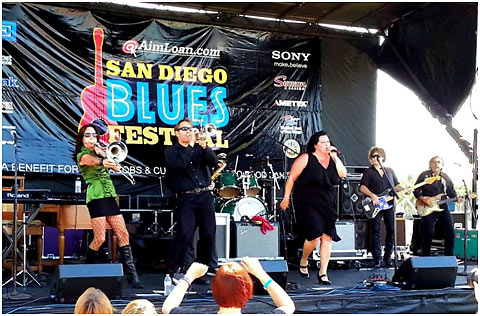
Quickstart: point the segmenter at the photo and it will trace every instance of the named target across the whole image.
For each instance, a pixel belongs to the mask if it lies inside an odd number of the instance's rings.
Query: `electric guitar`
[[[362,206],[365,214],[368,219],[375,218],[381,210],[384,210],[393,207],[387,203],[395,197],[390,195],[389,194],[391,190],[390,188],[385,190],[379,194],[379,199],[380,205],[375,205],[370,197],[366,196],[362,199]],[[408,191],[412,191],[419,187],[420,187],[426,184],[431,184],[441,179],[441,176],[436,176],[432,177],[427,177],[424,181],[417,184],[412,187],[402,190],[397,193],[403,193]]]
[[[441,205],[452,202],[456,202],[457,201],[459,197],[443,199],[440,198],[446,194],[442,193],[432,197],[424,197],[427,201],[427,202],[431,201],[435,204],[431,207],[429,207],[423,202],[419,199],[417,199],[416,204],[417,211],[419,216],[423,217],[429,215],[434,212],[440,212],[444,210],[444,209],[440,207]],[[470,193],[468,198],[476,198],[478,194],[474,193]]]
[[[102,49],[104,37],[103,29],[96,27],[93,32],[93,36],[95,48],[95,73],[94,84],[83,89],[81,96],[81,101],[84,112],[79,124],[79,128],[85,125],[92,124],[98,128],[100,133],[100,138],[105,144],[109,144],[109,132],[108,125],[117,125],[117,123],[108,119],[107,110],[107,89],[103,83],[102,56]]]

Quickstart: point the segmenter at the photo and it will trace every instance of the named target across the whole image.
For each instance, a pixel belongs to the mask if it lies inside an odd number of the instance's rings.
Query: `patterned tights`
[[[107,222],[109,223],[118,239],[119,245],[121,247],[129,245],[129,234],[125,224],[123,216],[121,214],[119,215],[102,217],[94,218],[91,221],[94,234],[93,240],[89,246],[90,249],[97,251],[105,241],[105,238]]]

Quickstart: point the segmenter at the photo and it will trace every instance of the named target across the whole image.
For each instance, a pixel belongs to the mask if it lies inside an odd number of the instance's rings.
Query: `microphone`
[[[339,154],[341,154],[341,150],[340,152],[336,147],[332,146],[328,146],[327,149],[327,150],[331,152],[335,152]]]
[[[255,118],[252,123],[250,134],[252,135],[253,133],[255,122]]]

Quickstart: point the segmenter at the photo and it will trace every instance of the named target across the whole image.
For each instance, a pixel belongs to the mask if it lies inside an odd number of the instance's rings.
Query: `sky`
[[[409,175],[415,178],[423,171],[428,169],[428,163],[431,157],[439,155],[445,160],[444,170],[452,179],[455,185],[462,185],[464,179],[470,188],[472,184],[472,166],[465,155],[440,122],[431,115],[414,93],[383,72],[379,70],[377,84],[377,113],[376,140],[377,146],[384,148],[387,156],[386,165],[393,168],[399,181],[406,181]],[[480,119],[480,103],[476,86],[471,101],[470,97],[453,118],[453,125],[468,142],[473,146],[473,130],[480,127],[480,122],[473,114]],[[473,108],[471,110],[470,101]]]

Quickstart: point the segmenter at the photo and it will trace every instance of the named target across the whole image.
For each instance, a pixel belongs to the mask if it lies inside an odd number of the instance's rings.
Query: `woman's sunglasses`
[[[97,137],[97,133],[93,133],[88,132],[84,133],[84,137]]]

